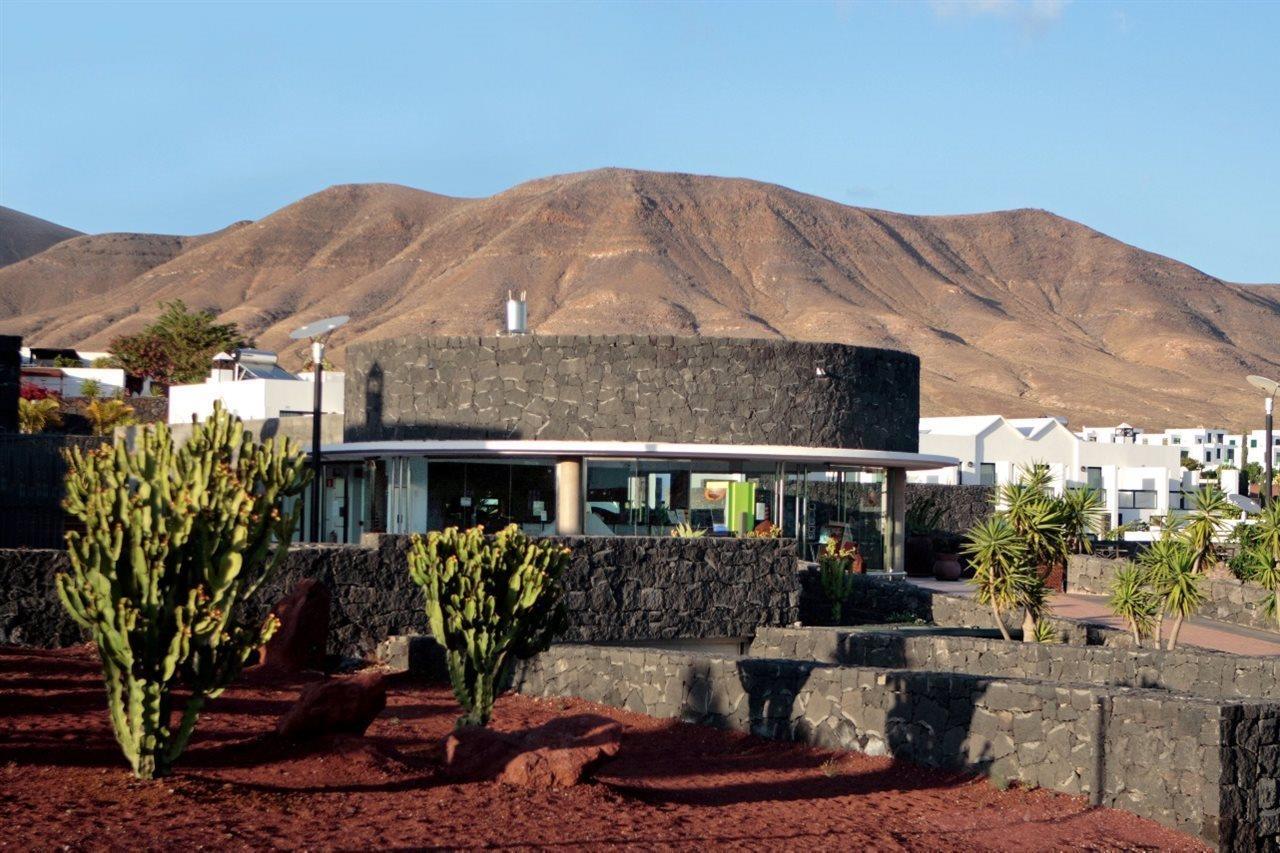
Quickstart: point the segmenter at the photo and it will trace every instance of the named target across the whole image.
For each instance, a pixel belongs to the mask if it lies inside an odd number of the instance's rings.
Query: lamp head
[[[1270,397],[1274,397],[1280,394],[1280,382],[1258,375],[1249,375],[1246,380],[1253,386],[1261,390]]]
[[[290,338],[294,340],[311,339],[325,339],[330,333],[348,322],[350,318],[344,314],[312,322],[290,333]]]

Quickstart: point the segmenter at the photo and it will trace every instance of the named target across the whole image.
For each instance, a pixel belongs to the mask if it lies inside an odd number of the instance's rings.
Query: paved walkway
[[[1179,637],[1179,644],[1245,655],[1280,655],[1280,634],[1263,631],[1198,617],[1194,617],[1183,624]],[[1055,616],[1127,630],[1124,622],[1110,613],[1105,597],[1079,594],[1053,594],[1050,598],[1050,608]],[[919,578],[908,578],[909,582],[933,591],[959,595],[974,595],[973,587],[963,582],[948,582]],[[1171,623],[1166,619],[1165,632],[1166,639]]]

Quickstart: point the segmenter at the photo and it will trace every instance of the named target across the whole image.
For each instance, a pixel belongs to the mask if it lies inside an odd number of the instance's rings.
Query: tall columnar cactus
[[[528,658],[546,649],[565,623],[560,578],[569,561],[570,549],[553,543],[532,541],[513,524],[489,538],[481,526],[462,531],[455,527],[413,538],[408,557],[410,576],[423,589],[427,616],[433,637],[443,647],[453,692],[465,711],[457,726],[485,726],[490,718],[496,693],[518,659]]]
[[[84,524],[84,532],[66,535],[72,570],[55,578],[60,599],[75,620],[91,631],[101,657],[112,723],[118,741],[138,778],[163,777],[188,742],[205,701],[218,695],[237,675],[250,653],[269,639],[278,624],[272,616],[263,623],[248,622],[245,603],[284,557],[301,509],[301,500],[284,512],[282,500],[299,493],[307,481],[305,458],[288,439],[258,444],[235,417],[220,408],[179,448],[165,424],[143,429],[131,450],[123,441],[87,453],[71,450],[65,510]],[[189,691],[174,729],[175,700],[170,691],[179,684]]]

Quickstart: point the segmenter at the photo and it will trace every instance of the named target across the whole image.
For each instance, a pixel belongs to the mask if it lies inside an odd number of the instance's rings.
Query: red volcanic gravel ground
[[[557,715],[594,712],[617,719],[626,727],[620,754],[598,772],[598,783],[540,793],[491,783],[451,784],[438,779],[439,744],[459,711],[447,689],[408,681],[393,681],[387,709],[364,738],[334,739],[306,749],[278,742],[270,734],[276,718],[293,700],[298,689],[233,688],[212,704],[173,777],[148,784],[131,779],[111,734],[95,657],[87,648],[44,652],[0,646],[0,847],[16,849],[85,848],[534,848],[894,850],[1204,849],[1198,842],[1123,812],[1088,808],[1084,800],[1040,790],[998,790],[985,780],[857,754],[834,753],[646,717],[581,701],[502,696],[497,705],[494,726],[512,731],[540,724]]]

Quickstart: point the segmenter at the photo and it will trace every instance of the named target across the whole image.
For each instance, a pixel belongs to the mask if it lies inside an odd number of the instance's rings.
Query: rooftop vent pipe
[[[506,333],[510,335],[522,335],[527,334],[527,314],[526,291],[521,291],[519,298],[515,298],[514,292],[509,290],[506,305]]]

